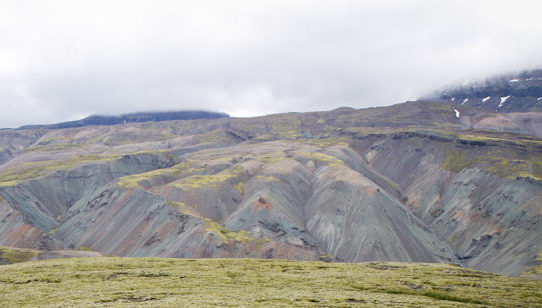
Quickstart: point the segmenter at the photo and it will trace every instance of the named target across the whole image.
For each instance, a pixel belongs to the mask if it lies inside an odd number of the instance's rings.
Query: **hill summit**
[[[136,122],[146,122],[150,121],[155,122],[163,121],[180,120],[211,119],[215,119],[229,117],[229,114],[215,112],[196,110],[190,110],[186,111],[151,112],[131,113],[117,116],[93,115],[80,120],[78,120],[53,124],[35,125],[27,125],[19,127],[19,129],[37,129],[41,128],[48,129],[57,129],[95,125],[112,125]]]

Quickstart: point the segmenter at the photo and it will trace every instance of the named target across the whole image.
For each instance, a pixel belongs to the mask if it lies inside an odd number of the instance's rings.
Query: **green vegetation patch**
[[[243,243],[253,241],[254,239],[248,235],[248,232],[243,230],[236,231],[232,230],[226,228],[220,224],[208,218],[204,218],[207,225],[206,231],[214,234],[220,237],[223,243],[230,245],[235,242]]]
[[[316,162],[318,162],[322,163],[331,167],[335,167],[344,166],[344,162],[341,160],[333,156],[318,152],[315,152],[311,153],[298,153],[299,155],[310,159]]]
[[[55,144],[39,145],[30,147],[26,149],[25,148],[25,152],[54,152],[71,150],[84,147],[84,145],[78,144],[66,143],[62,143],[60,144]]]
[[[147,172],[131,175],[119,178],[117,184],[122,187],[128,189],[134,189],[138,187],[140,182],[146,180],[150,181],[160,176],[169,176],[175,178],[192,175],[191,174],[203,172],[205,168],[199,168],[195,167],[193,160],[190,159],[169,168],[158,169]]]
[[[204,133],[198,136],[200,144],[201,143],[217,143],[228,142],[230,138],[226,135],[224,129],[220,128],[218,128],[206,133]]]
[[[173,182],[174,186],[182,190],[189,190],[207,187],[214,187],[227,181],[234,178],[238,177],[242,172],[242,167],[238,165],[232,168],[226,169],[215,174],[207,175],[197,175],[189,176]]]
[[[533,146],[538,146],[542,145],[542,141],[538,139],[534,139],[530,137],[522,135],[504,134],[501,133],[500,136],[495,136],[496,132],[489,131],[482,134],[466,134],[456,135],[457,139],[468,141],[496,143],[497,142],[503,142],[520,146],[524,147]]]
[[[105,306],[134,307],[145,306],[168,307],[200,307],[223,306],[266,307],[276,306],[315,307],[389,306],[416,307],[473,307],[477,306],[516,307],[533,307],[542,303],[542,281],[508,277],[441,264],[392,263],[378,262],[357,264],[243,259],[170,259],[148,258],[112,258],[85,258],[59,259],[2,266],[0,272],[0,302],[7,307],[19,306],[38,307],[78,306],[91,307]]]
[[[532,179],[542,181],[542,155],[535,155],[529,154],[521,156],[516,152],[505,153],[501,151],[489,151],[484,154],[477,153],[466,149],[461,150],[460,149],[449,151],[442,165],[443,168],[457,173],[464,169],[476,166],[492,172],[501,177],[505,177],[512,180],[519,177]]]
[[[0,174],[0,186],[11,186],[16,185],[22,181],[39,178],[45,176],[54,171],[70,169],[82,163],[96,161],[104,161],[118,159],[124,155],[108,155],[104,156],[96,155],[86,155],[75,155],[71,158],[66,160],[51,160],[23,163],[22,166],[17,166],[7,170]]]
[[[484,159],[486,169],[502,177],[505,177],[510,179],[523,178],[528,178],[539,181],[542,181],[542,155],[536,156],[529,155],[522,159],[505,157],[501,155],[487,155]]]
[[[537,256],[536,260],[537,264],[533,266],[527,267],[522,274],[522,277],[529,278],[534,278],[540,280],[542,279],[542,251],[540,251]]]
[[[323,148],[335,145],[348,146],[351,141],[351,138],[347,137],[325,137],[327,138],[315,139],[300,139],[296,141],[299,142],[306,144],[313,145],[318,147]]]
[[[35,257],[41,253],[39,251],[27,249],[11,248],[0,246],[0,260],[6,261],[11,264],[28,261]]]
[[[444,161],[442,165],[443,168],[457,173],[466,168],[472,167],[476,160],[465,151],[455,150],[449,152]]]

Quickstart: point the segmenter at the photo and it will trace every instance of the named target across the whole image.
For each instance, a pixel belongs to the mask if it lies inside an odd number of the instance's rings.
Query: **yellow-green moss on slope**
[[[152,170],[152,171],[136,174],[122,177],[118,179],[117,184],[122,187],[128,189],[132,189],[137,188],[140,182],[146,180],[151,180],[157,177],[162,176],[170,176],[176,178],[183,176],[187,176],[196,173],[203,172],[205,168],[195,168],[193,160],[186,160],[186,161],[168,168]]]
[[[540,251],[537,256],[536,260],[538,264],[527,268],[525,270],[522,274],[522,277],[533,278],[538,279],[542,279],[542,251]]]
[[[457,173],[464,169],[472,168],[476,165],[483,169],[490,171],[501,177],[505,177],[513,180],[518,177],[529,178],[536,180],[542,180],[542,155],[529,155],[520,158],[515,155],[498,151],[493,152],[489,150],[486,154],[481,154],[464,149],[465,150],[457,150],[449,151],[442,165],[443,168]]]
[[[466,168],[472,167],[475,162],[472,157],[470,157],[466,151],[455,150],[448,153],[442,165],[443,168],[457,173]]]
[[[28,261],[37,256],[40,252],[35,250],[15,248],[11,248],[0,246],[0,260],[7,260],[11,264]]]
[[[188,190],[207,187],[214,187],[217,185],[239,176],[242,172],[242,166],[235,166],[235,167],[224,170],[215,174],[207,175],[195,175],[186,177],[176,181],[171,184],[182,190]]]
[[[248,235],[248,232],[243,230],[236,231],[232,230],[226,228],[220,224],[208,218],[204,218],[205,222],[206,222],[207,226],[205,230],[219,236],[224,243],[229,245],[234,242],[238,242],[243,243],[253,241],[254,239]]]
[[[348,146],[351,141],[351,138],[347,137],[325,137],[327,138],[317,139],[299,139],[295,141],[302,143],[316,146],[322,148],[328,147],[334,145]]]
[[[23,181],[42,177],[52,172],[59,170],[64,170],[72,168],[81,163],[96,161],[106,161],[120,158],[123,155],[108,155],[104,156],[96,155],[75,155],[71,158],[66,160],[51,160],[23,163],[22,166],[18,166],[10,169],[0,174],[0,186],[13,186]]]
[[[314,152],[310,153],[297,153],[302,156],[310,159],[316,162],[320,162],[327,165],[331,167],[336,167],[343,166],[344,162],[341,160],[333,156],[318,152]]]
[[[542,281],[508,277],[442,264],[391,263],[379,262],[357,264],[243,259],[196,259],[114,258],[82,258],[50,260],[3,266],[0,272],[0,301],[3,306],[54,307],[62,306],[77,307],[119,306],[194,307],[228,306],[263,307],[279,306],[312,307],[392,306],[411,307],[475,307],[479,306],[514,307],[533,307],[542,303]]]

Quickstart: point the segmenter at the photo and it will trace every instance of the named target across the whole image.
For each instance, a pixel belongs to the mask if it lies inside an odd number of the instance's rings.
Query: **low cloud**
[[[204,1],[196,5],[188,1],[5,1],[0,4],[0,105],[4,111],[0,115],[0,127],[61,121],[91,114],[115,114],[147,110],[207,109],[226,112],[236,116],[253,116],[279,112],[327,110],[341,106],[364,107],[391,104],[419,97],[444,85],[511,71],[539,67],[542,63],[542,27],[537,16],[542,8],[538,1],[399,1]]]

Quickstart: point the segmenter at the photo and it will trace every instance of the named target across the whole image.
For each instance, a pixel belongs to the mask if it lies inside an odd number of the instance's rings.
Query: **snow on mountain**
[[[485,80],[467,83],[457,86],[451,86],[443,89],[426,98],[435,100],[448,102],[454,105],[462,105],[480,107],[493,112],[528,112],[537,111],[542,112],[542,69],[538,69],[519,73],[490,77]],[[490,99],[493,97],[501,99]]]

